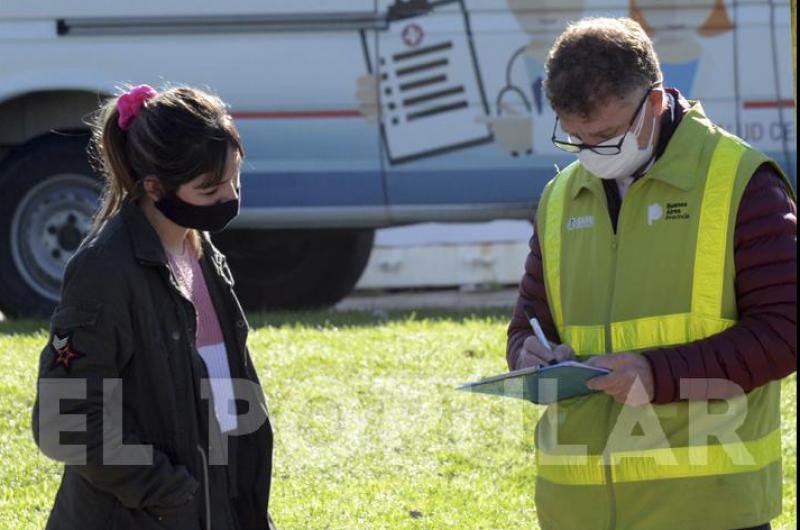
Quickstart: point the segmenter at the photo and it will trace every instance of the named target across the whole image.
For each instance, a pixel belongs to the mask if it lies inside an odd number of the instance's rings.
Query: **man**
[[[659,62],[646,32],[631,19],[586,19],[570,26],[556,41],[548,58],[545,91],[558,117],[552,142],[579,157],[546,186],[536,213],[534,236],[508,338],[508,367],[518,369],[575,357],[611,371],[587,383],[596,393],[551,405],[537,427],[537,511],[543,530],[630,529],[710,529],[769,528],[769,521],[781,513],[780,379],[794,372],[796,363],[796,204],[789,184],[774,161],[708,121],[699,102],[687,102],[677,90],[663,87]],[[553,346],[552,352],[533,337],[523,309],[531,306]]]

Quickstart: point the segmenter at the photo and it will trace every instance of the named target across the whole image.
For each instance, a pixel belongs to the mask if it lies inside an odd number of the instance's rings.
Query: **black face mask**
[[[216,232],[223,230],[239,213],[240,199],[228,201],[206,206],[198,206],[184,201],[174,194],[155,202],[155,206],[171,221],[185,228],[191,228],[205,231]]]

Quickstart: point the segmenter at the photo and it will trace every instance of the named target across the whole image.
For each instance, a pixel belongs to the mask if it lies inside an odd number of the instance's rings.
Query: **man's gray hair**
[[[552,107],[556,112],[590,118],[600,106],[613,99],[624,99],[640,88],[645,89],[661,79],[660,64],[651,40],[641,26],[631,18],[586,18],[570,25],[559,37],[549,52],[546,67],[545,91]]]

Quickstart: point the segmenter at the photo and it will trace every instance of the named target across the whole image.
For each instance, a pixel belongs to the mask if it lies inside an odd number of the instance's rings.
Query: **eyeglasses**
[[[558,139],[557,134],[560,119],[556,116],[553,132],[551,139],[552,143],[561,150],[574,154],[587,149],[599,155],[616,155],[620,153],[624,140],[627,135],[623,135],[619,142],[614,145],[595,145],[583,143],[575,143]],[[629,123],[626,132],[633,125],[643,106],[649,95],[661,82],[659,81],[652,84],[644,95]]]

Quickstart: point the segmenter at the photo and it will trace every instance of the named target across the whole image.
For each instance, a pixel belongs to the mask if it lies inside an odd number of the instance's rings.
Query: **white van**
[[[367,263],[375,228],[426,221],[473,221],[529,217],[544,184],[571,158],[550,145],[554,116],[542,93],[545,52],[568,21],[591,15],[633,16],[651,33],[661,58],[668,86],[678,86],[688,97],[702,100],[711,117],[780,161],[794,176],[796,159],[789,0],[278,0],[137,0],[4,0],[0,5],[0,309],[8,315],[48,314],[57,300],[64,266],[90,225],[101,183],[86,159],[87,115],[125,83],[159,86],[172,82],[208,88],[229,102],[244,141],[247,158],[243,175],[243,211],[232,228],[216,237],[235,271],[238,293],[247,307],[305,307],[332,304],[350,291]]]

